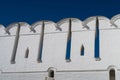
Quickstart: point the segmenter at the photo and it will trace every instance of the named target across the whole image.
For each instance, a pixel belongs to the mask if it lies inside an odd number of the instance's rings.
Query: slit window
[[[69,22],[69,26],[68,33],[67,43],[66,54],[66,61],[69,62],[71,61],[70,57],[71,49],[71,40],[72,34],[71,29],[72,23],[70,18]]]
[[[82,44],[81,49],[81,56],[84,56],[84,46]]]
[[[15,38],[14,46],[11,58],[11,64],[15,64],[15,62],[17,50],[19,39],[20,26],[20,24],[18,24],[18,26]]]
[[[29,54],[29,49],[27,47],[25,54],[25,58],[28,58]]]
[[[53,78],[54,78],[54,70],[50,70],[48,76],[48,77]]]
[[[95,55],[96,61],[100,61],[100,52],[99,54],[100,50],[99,52],[100,44],[100,40],[99,35],[100,37],[99,25],[99,21],[97,16],[96,18],[96,23],[95,36],[95,49],[94,47],[95,51]]]
[[[38,62],[42,62],[42,53],[43,47],[44,35],[44,30],[45,24],[43,20],[42,26],[42,30],[40,38],[39,47],[38,56],[37,60]]]
[[[109,72],[109,77],[110,79],[108,80],[115,80],[115,70],[113,69],[112,68]]]

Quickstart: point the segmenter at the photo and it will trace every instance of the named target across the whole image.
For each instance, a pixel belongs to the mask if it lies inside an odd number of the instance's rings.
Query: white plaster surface
[[[10,25],[6,28],[2,25],[0,25],[0,80],[45,80],[45,77],[49,76],[48,75],[48,69],[51,67],[55,68],[55,80],[110,80],[109,77],[109,68],[112,66],[115,70],[116,75],[115,73],[116,80],[120,80],[120,26],[120,19],[114,16],[110,21],[107,17],[99,16],[98,19],[99,19],[100,39],[100,56],[101,60],[97,62],[94,56],[95,52],[94,52],[95,30],[96,26],[95,25],[96,17],[92,17],[85,20],[87,21],[82,21],[76,18],[71,18],[72,22],[72,35],[71,42],[72,40],[71,47],[71,60],[70,62],[66,62],[65,58],[66,54],[66,50],[68,34],[69,26],[69,18],[61,20],[60,22],[56,23],[55,23],[51,21],[44,21],[45,26],[44,27],[43,47],[42,52],[42,62],[38,62],[37,60],[39,52],[39,46],[42,33],[42,25],[43,21],[40,21],[30,25],[24,22],[14,23]],[[15,60],[15,64],[11,64],[11,59],[13,52],[16,38],[17,34],[18,26],[17,24],[21,24],[19,34],[19,38],[17,47]],[[81,51],[80,52],[81,45],[84,45],[85,52],[84,56],[79,55]],[[29,50],[28,58],[25,58],[26,49],[30,49]],[[84,22],[89,28],[90,29],[85,28],[82,24]],[[115,21],[113,23],[117,25],[117,27],[113,26],[111,22],[111,21]],[[117,14],[116,16],[119,17]]]

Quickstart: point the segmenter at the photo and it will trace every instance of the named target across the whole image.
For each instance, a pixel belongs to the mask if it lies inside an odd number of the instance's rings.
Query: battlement
[[[85,80],[91,76],[95,75],[99,77],[95,78],[91,78],[90,80],[94,80],[100,77],[103,75],[101,79],[105,80],[109,80],[108,74],[111,69],[115,69],[116,73],[120,75],[120,51],[119,47],[120,43],[120,15],[115,15],[111,20],[103,16],[94,16],[82,21],[80,19],[74,18],[67,18],[60,21],[56,23],[52,21],[44,21],[46,20],[36,22],[31,25],[25,22],[19,22],[11,24],[7,27],[6,28],[2,25],[0,25],[0,68],[1,72],[0,74],[2,79],[5,80],[26,80],[35,75],[39,76],[40,80],[46,79],[47,80],[55,80],[52,78],[45,77],[50,68],[55,69],[55,75],[57,76],[57,80],[64,78],[70,78],[70,74],[72,76],[74,75],[78,78],[71,78],[79,80],[78,76],[84,77],[83,79],[81,78],[81,80]],[[27,77],[29,74],[29,78],[25,77],[20,79],[18,77],[14,78],[5,78],[5,75],[9,76],[10,74],[14,74],[17,76],[22,76],[23,72]],[[38,77],[34,77],[29,80],[38,80]],[[56,74],[61,74],[61,78],[57,75]],[[117,80],[118,76],[120,78],[118,75],[116,79]]]

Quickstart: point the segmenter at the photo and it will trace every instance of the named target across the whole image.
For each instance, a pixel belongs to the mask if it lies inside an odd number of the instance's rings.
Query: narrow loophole
[[[37,62],[39,63],[42,62],[42,58],[43,48],[44,36],[44,32],[45,24],[43,20],[42,25],[42,29],[40,37],[39,47],[38,54]]]
[[[69,19],[69,23],[68,34],[67,41],[66,54],[66,59],[65,57],[66,61],[66,62],[70,62],[71,61],[70,56],[71,58],[71,43],[72,33],[71,29],[72,27],[72,23],[71,19]]]
[[[84,56],[84,46],[82,44],[80,51],[81,49],[81,56]]]
[[[96,60],[96,61],[100,61],[100,37],[99,24],[99,20],[97,16],[96,18],[96,22],[95,26],[96,24],[95,35],[95,44],[94,49],[95,55],[94,56]]]
[[[16,54],[17,54],[17,50],[19,39],[20,28],[20,24],[18,24],[18,27],[16,33],[15,39],[14,46],[11,58],[11,64],[15,64]]]
[[[25,54],[25,58],[28,58],[29,54],[29,49],[27,47]]]
[[[115,70],[113,69],[112,68],[109,72],[109,77],[110,79],[108,80],[115,80]]]
[[[50,70],[48,76],[48,77],[53,78],[54,78],[54,70]]]

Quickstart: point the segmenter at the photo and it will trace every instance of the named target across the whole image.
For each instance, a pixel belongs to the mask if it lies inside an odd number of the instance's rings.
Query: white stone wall
[[[96,21],[96,16],[92,17],[89,18],[84,21],[82,21],[76,18],[67,18],[62,20],[57,23],[55,23],[51,21],[40,21],[30,25],[28,23],[22,22],[10,24],[6,29],[3,25],[0,25],[0,80],[44,80],[48,75],[48,70],[51,66],[55,69],[55,80],[60,80],[64,79],[69,80],[109,80],[109,72],[111,68],[115,69],[116,76],[116,80],[119,80],[120,72],[120,51],[119,47],[120,43],[120,15],[115,15],[111,20],[105,17],[101,16],[98,17],[99,22],[100,42],[100,60],[96,60],[94,56],[95,54],[95,43]],[[65,56],[66,58],[66,50],[68,39],[69,28],[70,24],[69,21],[71,20],[71,46],[70,53],[71,51],[70,61],[66,61]],[[81,50],[81,46],[83,45],[84,47],[84,56],[80,56]],[[41,59],[43,61],[38,61],[38,57],[40,52],[40,50],[42,50],[42,54]],[[15,54],[15,61],[11,62],[11,59],[14,52]],[[43,45],[42,49],[40,49],[40,44],[44,44]],[[25,56],[28,51],[28,58],[25,58]],[[42,34],[43,36],[43,41],[42,43],[40,42],[42,38]],[[44,30],[43,32],[43,28],[44,26]]]

